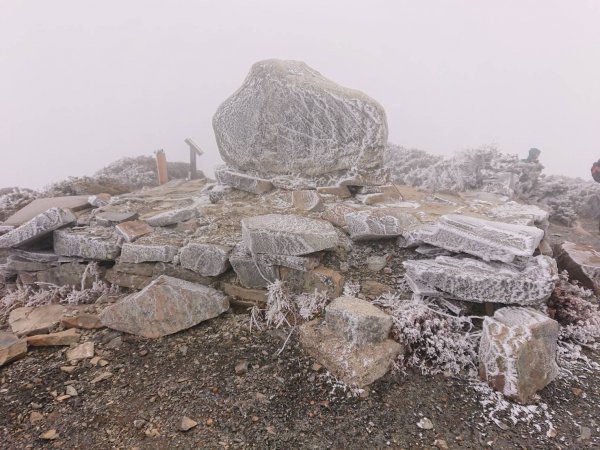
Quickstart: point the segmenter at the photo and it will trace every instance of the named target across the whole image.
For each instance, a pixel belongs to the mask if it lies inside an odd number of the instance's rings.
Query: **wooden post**
[[[167,162],[165,152],[161,149],[155,153],[156,157],[158,176],[158,181],[160,185],[167,183],[169,181],[168,176]]]
[[[202,156],[203,152],[199,146],[190,138],[186,138],[185,142],[190,148],[190,181],[198,178],[197,170],[196,161],[197,156]]]

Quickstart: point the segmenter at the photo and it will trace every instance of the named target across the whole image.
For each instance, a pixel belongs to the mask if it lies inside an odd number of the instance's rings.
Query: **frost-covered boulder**
[[[593,290],[600,295],[600,254],[591,246],[569,242],[564,242],[554,247],[554,251],[557,256],[556,259],[560,270],[566,270],[569,274],[569,278],[579,281],[585,287]]]
[[[231,251],[231,247],[216,244],[206,243],[190,243],[181,249],[179,256],[181,266],[205,276],[217,276],[223,273],[230,267],[229,260],[229,255]]]
[[[538,311],[528,308],[507,307],[497,310],[493,317],[486,317],[483,326],[479,353],[481,378],[507,397],[522,403],[528,403],[532,396],[547,385],[558,376],[559,369],[556,360],[559,323]]]
[[[436,246],[450,251],[470,254],[479,257],[486,261],[495,260],[509,263],[513,261],[516,256],[532,256],[544,236],[544,231],[535,227],[485,220],[478,218],[454,214],[449,214],[441,217],[434,225],[417,229],[411,236],[411,240]]]
[[[85,259],[102,260],[114,260],[119,256],[121,249],[119,245],[117,235],[110,229],[103,227],[95,228],[59,230],[54,232],[54,251],[57,255],[77,257]]]
[[[415,217],[407,213],[390,210],[383,208],[364,211],[352,212],[345,215],[344,219],[352,240],[359,241],[392,238],[400,236],[418,227],[420,223]]]
[[[328,222],[322,220],[293,215],[270,214],[242,219],[242,235],[244,243],[252,253],[265,253],[277,255],[304,255],[335,247],[338,242],[338,236],[333,226]]]
[[[18,247],[32,242],[42,238],[52,233],[53,231],[77,221],[75,216],[70,210],[55,207],[37,215],[17,228],[15,228],[0,236],[0,248],[9,248]]]
[[[242,86],[219,107],[213,118],[213,125],[221,157],[230,167],[243,171],[256,173],[268,178],[273,176],[295,174],[309,178],[334,173],[342,174],[355,167],[367,171],[381,167],[388,134],[386,115],[381,105],[361,92],[343,87],[328,79],[301,61],[285,61],[272,59],[255,63]]]
[[[148,225],[155,227],[160,227],[172,225],[189,220],[196,217],[197,213],[195,208],[189,207],[191,208],[183,208],[166,211],[152,216],[145,219]]]
[[[436,296],[465,301],[482,303],[487,302],[526,305],[540,305],[549,298],[558,280],[557,264],[551,257],[539,256],[529,259],[524,268],[498,262],[486,262],[471,258],[440,256],[433,260],[410,260],[403,263],[406,270],[406,278],[415,294],[426,296]]]

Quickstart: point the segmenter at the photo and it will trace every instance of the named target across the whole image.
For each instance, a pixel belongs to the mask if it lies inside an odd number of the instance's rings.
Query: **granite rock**
[[[77,217],[69,210],[58,208],[51,208],[44,212],[39,214],[16,228],[0,236],[0,248],[8,248],[19,247],[42,238],[50,234],[55,230],[75,222]]]
[[[274,265],[264,262],[259,262],[256,255],[253,256],[246,246],[241,242],[232,250],[229,260],[233,269],[236,274],[241,285],[247,288],[262,288],[266,287],[280,276],[278,270]]]
[[[235,171],[225,167],[215,170],[215,176],[218,182],[236,189],[256,194],[261,194],[269,192],[273,189],[273,185],[269,180]]]
[[[94,228],[63,230],[58,230],[54,232],[54,252],[59,255],[66,256],[72,256],[86,259],[111,261],[116,259],[120,253],[120,248],[116,234],[112,230],[102,227]]]
[[[302,211],[319,211],[322,207],[322,200],[320,195],[314,190],[300,190],[292,192],[292,203],[295,208]]]
[[[419,221],[413,215],[406,213],[383,208],[349,213],[345,215],[345,220],[351,239],[356,241],[392,238],[398,237],[419,226]]]
[[[181,266],[185,268],[196,272],[204,276],[217,276],[225,272],[230,266],[229,259],[229,255],[231,251],[231,247],[216,244],[204,243],[190,243],[180,249],[179,258]]]

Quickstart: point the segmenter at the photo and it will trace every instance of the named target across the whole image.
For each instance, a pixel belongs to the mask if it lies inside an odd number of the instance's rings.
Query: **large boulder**
[[[142,290],[130,295],[121,301],[104,309],[100,316],[102,323],[110,328],[149,338],[156,338],[174,333],[191,327],[201,322],[218,316],[229,309],[228,297],[221,292],[210,287],[162,275]]]
[[[554,249],[559,269],[568,271],[570,279],[578,280],[584,286],[595,291],[596,295],[600,294],[600,255],[592,246],[568,242],[564,242],[555,246]]]
[[[331,174],[344,174],[354,167],[367,171],[381,167],[388,134],[387,122],[383,107],[364,93],[343,87],[327,79],[301,61],[285,61],[272,59],[255,63],[242,86],[219,107],[213,118],[213,125],[221,157],[229,166],[239,170],[261,175],[267,178],[279,175],[300,175],[307,178]]]

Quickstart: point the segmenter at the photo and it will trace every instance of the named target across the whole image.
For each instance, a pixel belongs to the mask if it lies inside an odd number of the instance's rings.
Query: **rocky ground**
[[[557,380],[540,393],[540,402],[547,404],[549,415],[537,414],[529,420],[512,424],[506,411],[496,414],[501,421],[497,425],[489,419],[490,408],[482,405],[489,397],[476,391],[470,383],[460,379],[424,376],[412,373],[403,376],[389,374],[358,395],[345,391],[326,375],[324,370],[302,352],[294,336],[280,353],[288,334],[281,331],[249,331],[246,311],[236,311],[177,334],[154,340],[125,335],[104,329],[90,333],[89,339],[96,343],[96,355],[101,358],[95,367],[89,359],[74,365],[67,362],[64,352],[53,349],[33,349],[26,358],[2,368],[0,375],[0,434],[3,448],[127,449],[206,448],[423,448],[499,449],[597,448],[600,443],[598,418],[600,386],[600,374],[579,369]],[[184,415],[199,424],[185,433],[179,429]],[[56,439],[46,440],[39,437],[50,430],[56,430]],[[77,395],[60,399],[69,387],[74,388]],[[548,436],[548,419],[556,431]],[[60,367],[74,367],[69,374]],[[109,378],[94,382],[102,374]]]

